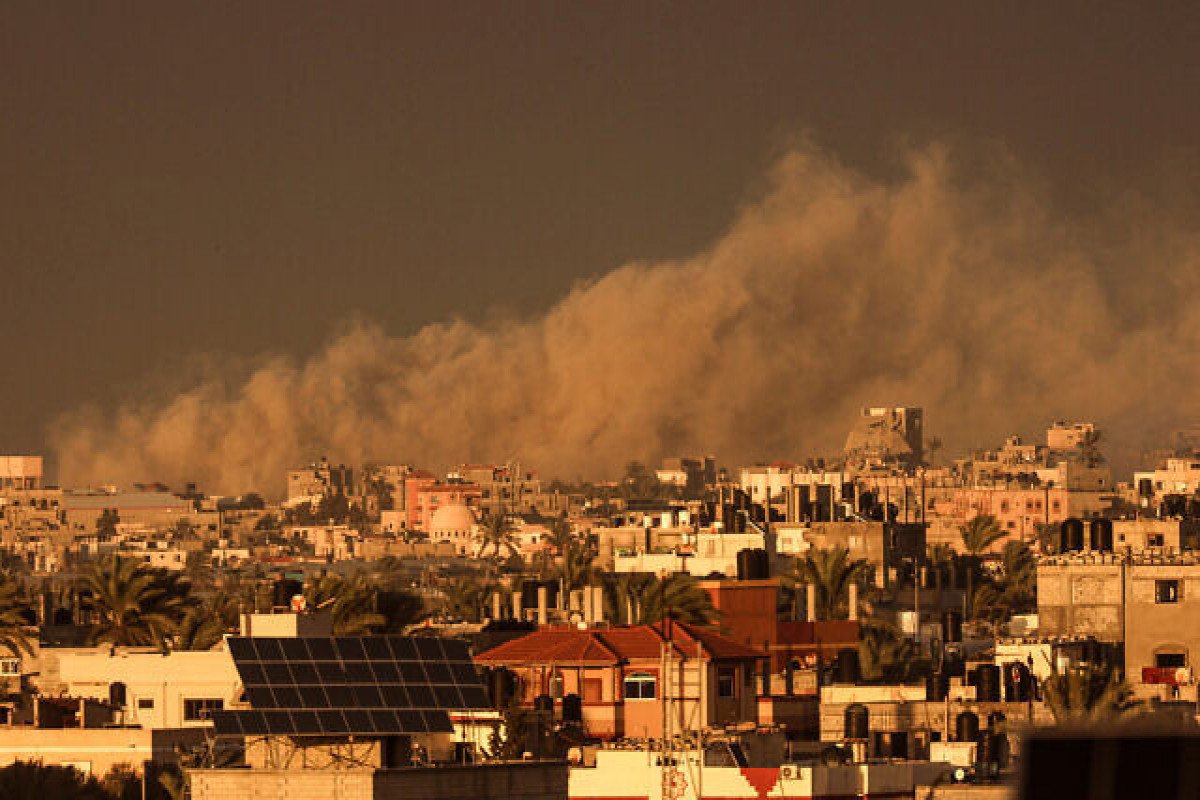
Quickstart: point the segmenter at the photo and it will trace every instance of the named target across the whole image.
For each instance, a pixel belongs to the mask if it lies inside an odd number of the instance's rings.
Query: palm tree
[[[498,584],[473,577],[464,577],[450,580],[442,586],[442,591],[446,598],[446,609],[450,616],[473,622],[480,622],[488,612],[492,595],[499,590]]]
[[[596,548],[591,544],[575,537],[568,539],[562,553],[558,569],[558,576],[561,581],[564,592],[569,592],[593,584],[598,576],[594,564],[598,554]]]
[[[879,620],[871,620],[863,624],[858,650],[862,675],[865,680],[892,683],[904,683],[914,680],[921,671],[921,660],[918,648],[913,641],[902,635],[892,624]]]
[[[793,564],[791,574],[784,578],[791,590],[798,593],[801,586],[812,585],[816,590],[816,607],[818,618],[827,620],[839,617],[848,611],[849,589],[852,582],[864,587],[869,581],[871,566],[867,560],[850,558],[848,549],[842,545],[826,549],[814,548],[809,550],[803,559],[797,559]]]
[[[652,624],[665,618],[668,614],[674,619],[691,624],[706,625],[715,621],[717,614],[709,594],[702,589],[694,576],[686,573],[677,573],[657,581],[641,599],[641,624]]]
[[[6,648],[12,656],[19,656],[23,653],[30,656],[34,655],[33,638],[27,630],[30,623],[31,610],[16,580],[5,575],[0,581],[0,647]]]
[[[964,549],[971,560],[967,565],[967,590],[966,601],[969,607],[974,592],[975,576],[981,555],[1005,535],[994,516],[981,514],[973,517],[959,528]]]
[[[928,568],[932,571],[934,579],[935,607],[940,614],[942,607],[943,592],[947,578],[951,576],[954,565],[954,550],[945,542],[931,545],[927,549],[927,558]]]
[[[564,513],[551,524],[548,534],[543,537],[543,541],[549,544],[553,547],[556,554],[562,555],[574,538],[571,524]]]
[[[92,643],[108,642],[118,646],[163,645],[168,634],[173,632],[190,605],[186,584],[179,577],[145,569],[136,560],[111,555],[94,563],[84,577],[83,586],[92,592],[92,603],[100,619],[91,629],[89,637]]]
[[[180,622],[174,634],[174,650],[205,651],[211,649],[222,640],[228,628],[220,610],[212,601],[189,609]]]
[[[1028,546],[1021,542],[1011,541],[1005,544],[1001,556],[1003,578],[1001,585],[1005,602],[1012,613],[1021,613],[1036,610],[1036,592],[1037,560]]]
[[[478,555],[482,558],[489,555],[496,561],[504,559],[503,553],[507,552],[509,556],[516,555],[518,551],[514,537],[516,528],[508,516],[502,513],[488,513],[483,519],[481,525],[481,537],[482,541]]]
[[[335,636],[356,636],[399,632],[425,617],[424,604],[418,596],[403,590],[385,587],[362,574],[348,579],[336,574],[326,574],[311,584],[304,593],[309,608],[330,609]]]
[[[1058,723],[1098,723],[1108,721],[1137,707],[1139,703],[1134,700],[1132,691],[1118,676],[1115,669],[1082,665],[1061,671],[1056,671],[1042,682],[1043,699]]]
[[[387,618],[378,610],[376,594],[361,575],[349,580],[338,574],[326,574],[310,584],[305,593],[306,604],[313,609],[330,609],[334,635],[345,636],[366,635],[387,624]]]
[[[673,619],[693,624],[703,625],[712,623],[718,615],[707,592],[702,589],[694,577],[685,573],[678,573],[659,579],[647,573],[623,573],[604,587],[608,618],[620,623],[632,625],[652,624],[661,620],[669,613]]]

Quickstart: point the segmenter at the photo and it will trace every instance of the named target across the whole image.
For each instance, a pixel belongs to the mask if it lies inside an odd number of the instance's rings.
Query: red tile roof
[[[476,656],[476,661],[509,664],[532,663],[579,663],[612,665],[631,660],[651,660],[660,658],[665,639],[662,622],[651,625],[602,629],[543,628],[518,639],[511,640]],[[673,620],[668,626],[674,652],[686,659],[696,654],[698,644],[705,659],[728,660],[760,659],[766,657],[766,653],[740,644],[712,631]]]

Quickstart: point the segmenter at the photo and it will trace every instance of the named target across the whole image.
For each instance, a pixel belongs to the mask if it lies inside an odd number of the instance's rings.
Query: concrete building
[[[307,502],[316,505],[324,496],[341,495],[349,497],[356,496],[356,488],[353,481],[353,470],[345,465],[333,465],[323,457],[320,462],[311,464],[301,469],[289,470],[286,474],[286,487],[287,505],[292,506]]]
[[[43,456],[21,455],[2,455],[0,459],[0,493],[12,490],[36,490],[42,488],[43,482]]]
[[[1200,628],[1194,623],[1200,612],[1200,561],[1192,552],[1172,557],[1084,553],[1042,559],[1037,569],[1039,629],[1040,636],[1093,637],[1100,641],[1123,644],[1125,678],[1133,685],[1193,685],[1194,669],[1200,654]]]
[[[893,466],[912,470],[924,462],[924,442],[923,409],[913,407],[871,407],[863,409],[861,415],[847,437],[843,455],[849,468],[857,470]]]

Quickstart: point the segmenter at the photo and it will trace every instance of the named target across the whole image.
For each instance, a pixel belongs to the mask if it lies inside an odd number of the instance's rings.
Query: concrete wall
[[[195,800],[383,800],[447,800],[459,798],[478,800],[565,800],[567,793],[567,766],[559,763],[518,763],[390,770],[351,769],[341,770],[267,770],[253,769],[190,770],[191,797]]]
[[[203,741],[203,731],[196,729],[174,730],[154,730],[131,728],[55,729],[22,727],[0,728],[0,767],[19,761],[40,761],[48,765],[71,765],[86,773],[102,776],[119,764],[127,765],[139,773],[145,760],[160,763],[174,763],[178,761],[176,745],[197,745]]]

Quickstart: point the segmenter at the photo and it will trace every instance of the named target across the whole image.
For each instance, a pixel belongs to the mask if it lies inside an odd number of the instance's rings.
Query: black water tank
[[[1004,675],[1005,697],[1008,702],[1026,702],[1030,699],[1031,679],[1029,668],[1023,662],[1015,661],[1004,665]]]
[[[978,667],[977,699],[982,702],[1001,702],[1001,679],[1000,668],[993,664],[985,664]]]
[[[110,684],[109,691],[109,704],[115,707],[125,707],[127,700],[126,685],[122,682],[115,682]]]
[[[835,682],[846,684],[857,683],[860,678],[860,666],[858,649],[847,648],[838,651],[835,670]]]
[[[844,712],[844,738],[852,740],[867,740],[869,735],[869,712],[866,706],[858,703],[854,703],[847,706]]]
[[[564,696],[562,700],[562,719],[566,722],[582,722],[582,700],[580,695],[575,693],[571,693]]]
[[[1061,523],[1060,530],[1060,552],[1077,552],[1084,549],[1084,522],[1077,518],[1068,518]]]
[[[979,721],[978,717],[974,712],[968,711],[963,711],[956,716],[955,727],[956,741],[963,742],[972,742],[977,741],[979,734]]]
[[[738,551],[736,558],[737,576],[737,580],[748,580],[751,570],[752,549],[747,548]]]
[[[1106,553],[1113,552],[1113,522],[1106,518],[1096,518],[1090,521],[1090,548],[1094,551]]]
[[[976,763],[990,767],[986,772],[993,775],[997,772],[1001,764],[1002,741],[1006,738],[1003,734],[999,734],[988,731],[980,734],[978,744],[976,759]]]
[[[941,673],[935,673],[928,676],[926,680],[927,700],[931,702],[941,702],[946,699],[949,689],[949,684],[950,680],[949,675]]]
[[[944,612],[942,619],[942,641],[946,643],[957,643],[962,641],[962,625],[963,621],[962,612],[956,609],[952,609]]]

